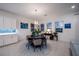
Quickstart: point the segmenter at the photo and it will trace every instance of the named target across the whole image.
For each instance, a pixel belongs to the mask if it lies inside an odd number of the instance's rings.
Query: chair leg
[[[26,46],[29,50],[29,45],[27,44],[26,45]]]
[[[46,41],[44,46],[47,48],[47,43]]]
[[[29,50],[29,46],[28,44],[28,48]]]
[[[56,37],[56,41],[58,41],[58,37]]]
[[[40,50],[41,52],[41,48],[40,46]]]
[[[35,46],[34,48],[34,53],[35,51]]]

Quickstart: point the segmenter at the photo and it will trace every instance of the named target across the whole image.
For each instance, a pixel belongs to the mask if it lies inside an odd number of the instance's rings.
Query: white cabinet
[[[5,35],[4,38],[4,45],[11,44],[11,39],[12,41],[11,35]],[[14,40],[14,39],[13,38],[13,40]]]
[[[0,36],[0,46],[2,46],[14,43],[18,42],[17,36],[15,35],[4,35]]]
[[[11,38],[11,43],[19,41],[18,40],[17,35],[12,35]]]
[[[16,29],[16,19],[12,17],[9,17],[5,15],[6,16],[0,15],[0,28],[5,28],[3,29],[8,28],[6,29],[11,28]],[[0,39],[0,46],[3,46],[9,44],[16,43],[18,41],[17,36],[16,34],[3,35],[2,34],[1,32]]]
[[[12,28],[16,28],[16,19],[14,18],[12,18],[10,22],[11,22],[11,26]]]
[[[4,41],[3,37],[4,36],[0,36],[0,46],[3,46],[3,39]]]
[[[0,28],[3,28],[4,27],[3,22],[3,16],[0,15]]]
[[[8,17],[4,17],[4,26],[5,24],[4,28],[12,28],[11,24],[13,24],[11,18]]]
[[[16,18],[11,17],[3,16],[0,15],[0,28],[16,28]]]
[[[16,35],[7,35],[5,36],[4,37],[4,45],[15,43],[18,41],[18,40]]]

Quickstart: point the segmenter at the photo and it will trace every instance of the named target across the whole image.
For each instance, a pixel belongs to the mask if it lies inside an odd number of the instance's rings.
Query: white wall
[[[45,20],[41,20],[40,19],[39,24],[44,24],[44,28],[45,28],[44,30],[46,33],[47,29],[47,23],[52,22],[52,30],[54,33],[55,29],[55,24],[53,23],[57,20],[51,19],[43,19]]]
[[[66,41],[70,42],[68,41],[76,39],[76,34],[77,36],[76,29],[76,25],[78,18],[77,16],[73,15],[67,15],[60,17],[56,19],[43,20],[39,22],[40,24],[43,23],[45,24],[45,31],[47,29],[46,25],[48,22],[52,22],[53,24],[52,28],[54,32],[55,28],[55,21],[63,21],[63,25],[66,23],[71,23],[71,29],[64,29],[64,25],[63,28],[63,32],[58,34],[59,38],[59,40]]]
[[[18,33],[18,34],[21,39],[25,39],[27,35],[31,35],[31,31],[30,24],[33,23],[33,20],[28,19],[24,17],[18,17],[17,22],[17,29],[19,30]],[[28,23],[28,29],[22,29],[20,28],[20,24],[21,22]]]
[[[55,21],[61,20],[62,21],[65,23],[71,23],[71,27],[72,25],[71,29],[63,29],[63,33],[59,33],[59,40],[68,41],[72,40],[77,39],[79,38],[79,33],[78,35],[79,29],[79,25],[78,27],[79,23],[78,17],[79,19],[79,17],[74,15],[65,15],[67,16],[63,16],[56,19],[57,18],[51,19],[40,20],[39,23],[40,24],[44,23],[45,25],[45,32],[47,28],[46,25],[48,22],[52,22],[52,30],[55,31]],[[5,26],[5,27],[8,26],[10,22],[15,25],[11,25],[11,27],[17,28],[18,32],[17,35],[20,37],[18,38],[25,39],[26,35],[30,35],[31,34],[30,27],[30,23],[33,23],[34,21],[35,20],[27,19],[27,18],[22,16],[18,16],[14,14],[1,11],[0,12],[0,22],[1,26],[0,24],[0,26],[0,27],[4,27],[4,25],[3,26],[1,18],[2,20],[3,18],[7,20],[8,17],[9,22],[7,23],[7,21],[3,21],[6,22],[4,23],[8,25]],[[29,29],[21,29],[20,26],[20,22],[25,22],[29,24]]]
[[[77,17],[74,15],[68,15],[66,16],[61,17],[63,18],[59,18],[65,23],[63,24],[67,23],[71,23],[71,29],[65,29],[63,26],[63,33],[59,33],[59,39],[64,41],[68,41],[68,42],[76,39],[76,29]]]
[[[76,28],[76,41],[79,41],[79,15],[76,15],[77,19]]]
[[[33,23],[33,20],[29,19],[28,19],[25,17],[14,14],[3,11],[0,11],[0,27],[8,27],[16,28],[18,31],[17,36],[21,39],[25,39],[26,35],[30,35],[31,34],[30,27],[30,23]],[[25,22],[28,23],[29,27],[28,29],[22,29],[20,28],[20,24],[21,22]],[[3,18],[4,20],[2,20]],[[3,21],[3,23],[1,22]],[[5,25],[6,26],[4,26],[4,25]]]

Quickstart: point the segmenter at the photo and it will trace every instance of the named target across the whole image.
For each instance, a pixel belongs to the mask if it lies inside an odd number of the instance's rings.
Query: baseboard
[[[15,44],[19,43],[21,40],[17,40],[19,41],[12,43],[0,46],[0,48],[4,47]]]

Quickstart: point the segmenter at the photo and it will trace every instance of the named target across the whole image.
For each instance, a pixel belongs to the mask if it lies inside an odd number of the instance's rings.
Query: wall
[[[54,25],[55,21],[59,21],[59,20],[64,22],[65,23],[71,23],[72,24],[72,28],[70,29],[63,29],[63,33],[59,33],[59,40],[66,41],[70,42],[68,41],[72,40],[77,39],[79,38],[79,32],[78,34],[79,30],[79,25],[78,27],[79,23],[78,17],[79,19],[79,17],[74,15],[66,15],[61,17],[50,19],[40,20],[39,23],[40,24],[44,23],[45,25],[45,32],[47,27],[46,28],[46,24],[49,22],[52,22],[52,30],[55,31],[55,23]],[[22,16],[18,16],[14,14],[3,11],[0,11],[0,24],[2,23],[1,20],[2,18],[7,19],[8,17],[9,21],[9,23],[7,23],[6,27],[12,20],[13,21],[12,24],[14,23],[15,24],[10,26],[17,28],[18,32],[17,34],[20,39],[25,39],[26,37],[26,35],[30,35],[31,34],[30,27],[30,23],[33,23],[33,20],[29,19],[27,19],[27,18]],[[20,26],[20,22],[25,22],[29,24],[29,29],[21,29]],[[2,25],[0,26],[4,27],[4,25]],[[11,20],[10,22],[10,18]],[[3,18],[3,16],[4,16],[4,17]],[[15,21],[16,21],[16,22],[15,23]]]
[[[69,42],[76,39],[76,29],[77,17],[74,15],[68,15],[66,16],[61,17],[63,18],[59,18],[65,23],[63,24],[67,23],[71,23],[71,29],[65,29],[63,26],[64,30],[63,28],[63,33],[59,33],[59,39],[64,41],[68,41]]]
[[[45,31],[47,29],[46,25],[48,22],[52,22],[53,23],[52,30],[55,31],[55,22],[58,21],[63,21],[63,25],[66,23],[71,23],[71,29],[64,29],[64,25],[63,28],[63,33],[59,33],[58,36],[59,36],[59,40],[70,42],[72,40],[76,39],[76,35],[77,35],[76,31],[77,27],[76,29],[76,25],[78,18],[78,17],[74,15],[64,15],[66,16],[58,17],[60,18],[46,20],[40,21],[40,24],[43,23],[45,24]]]
[[[29,19],[28,19],[25,17],[11,13],[3,11],[0,11],[0,25],[1,23],[2,25],[1,26],[2,27],[9,27],[7,26],[11,27],[16,28],[18,32],[17,33],[18,38],[21,39],[25,39],[26,35],[30,35],[31,34],[30,27],[30,23],[33,23],[33,20]],[[24,22],[28,23],[29,27],[28,29],[21,29],[20,26],[20,22]],[[2,23],[2,20],[1,19],[6,19],[4,20],[4,24],[3,24]],[[7,25],[4,26],[5,23]],[[10,24],[11,24],[11,25],[10,26]]]
[[[57,20],[51,19],[43,19],[45,20],[41,20],[40,19],[39,24],[44,24],[44,29],[45,27],[44,32],[48,31],[47,30],[47,23],[52,22],[52,30],[54,33],[55,29],[55,24],[53,23]]]
[[[76,15],[77,19],[76,28],[76,41],[79,41],[79,15]]]
[[[25,39],[27,35],[31,35],[31,31],[30,24],[33,23],[33,20],[28,19],[24,17],[18,17],[17,22],[17,28],[19,31],[18,30],[18,35],[21,39]],[[28,23],[28,29],[22,29],[20,28],[20,24],[21,22]]]

